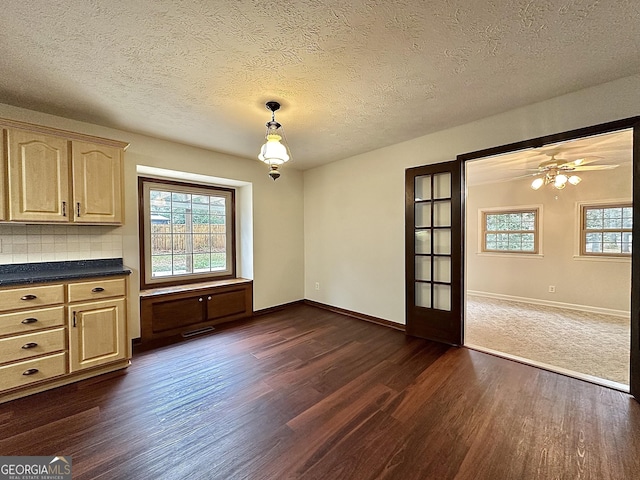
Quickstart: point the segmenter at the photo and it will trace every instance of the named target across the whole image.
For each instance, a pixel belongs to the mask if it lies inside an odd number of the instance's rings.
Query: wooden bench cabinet
[[[141,292],[141,339],[142,343],[174,336],[186,337],[199,333],[212,330],[216,324],[252,317],[253,313],[253,294],[252,281],[244,279],[220,280],[219,281],[153,289]]]

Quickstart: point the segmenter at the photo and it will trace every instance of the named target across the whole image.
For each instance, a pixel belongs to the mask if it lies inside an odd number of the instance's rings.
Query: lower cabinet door
[[[69,343],[70,371],[72,372],[120,360],[127,358],[127,349],[126,314],[125,299],[113,299],[111,300],[71,305],[69,307]]]

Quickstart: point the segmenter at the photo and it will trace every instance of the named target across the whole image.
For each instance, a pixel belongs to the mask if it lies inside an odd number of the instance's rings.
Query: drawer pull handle
[[[29,375],[33,375],[39,372],[39,370],[35,368],[31,368],[23,372],[22,375],[29,376]]]
[[[21,300],[26,301],[33,300],[37,298],[37,296],[32,294],[28,294],[21,297]]]
[[[38,319],[33,317],[28,317],[30,318],[26,318],[21,321],[22,324],[30,324],[35,323],[39,320]]]
[[[103,292],[105,289],[102,287],[96,287],[91,290],[94,293]]]
[[[76,311],[73,311],[73,327],[76,328],[77,326],[77,316]]]
[[[34,348],[38,346],[38,344],[34,342],[29,342],[22,346],[22,349],[29,349]]]

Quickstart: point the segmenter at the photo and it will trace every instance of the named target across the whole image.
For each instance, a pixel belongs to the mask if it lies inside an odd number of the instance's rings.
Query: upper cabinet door
[[[0,220],[7,220],[6,201],[6,195],[4,186],[7,185],[6,172],[7,165],[6,162],[6,132],[0,129],[0,184],[3,188],[3,192],[0,193]]]
[[[73,198],[73,214],[75,223],[106,223],[121,224],[123,220],[122,199],[122,149],[115,147],[72,141]]]
[[[57,222],[70,222],[69,204],[69,174],[68,141],[63,138],[15,129],[8,129],[8,142],[9,219],[13,221]]]

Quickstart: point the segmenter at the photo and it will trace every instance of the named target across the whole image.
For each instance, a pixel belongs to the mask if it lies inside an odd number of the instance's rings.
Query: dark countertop
[[[29,263],[19,264],[6,264],[0,265],[0,286],[15,286],[49,282],[63,281],[87,278],[127,275],[131,274],[131,270],[123,266],[123,261],[120,257],[110,259],[102,259],[50,262]]]

